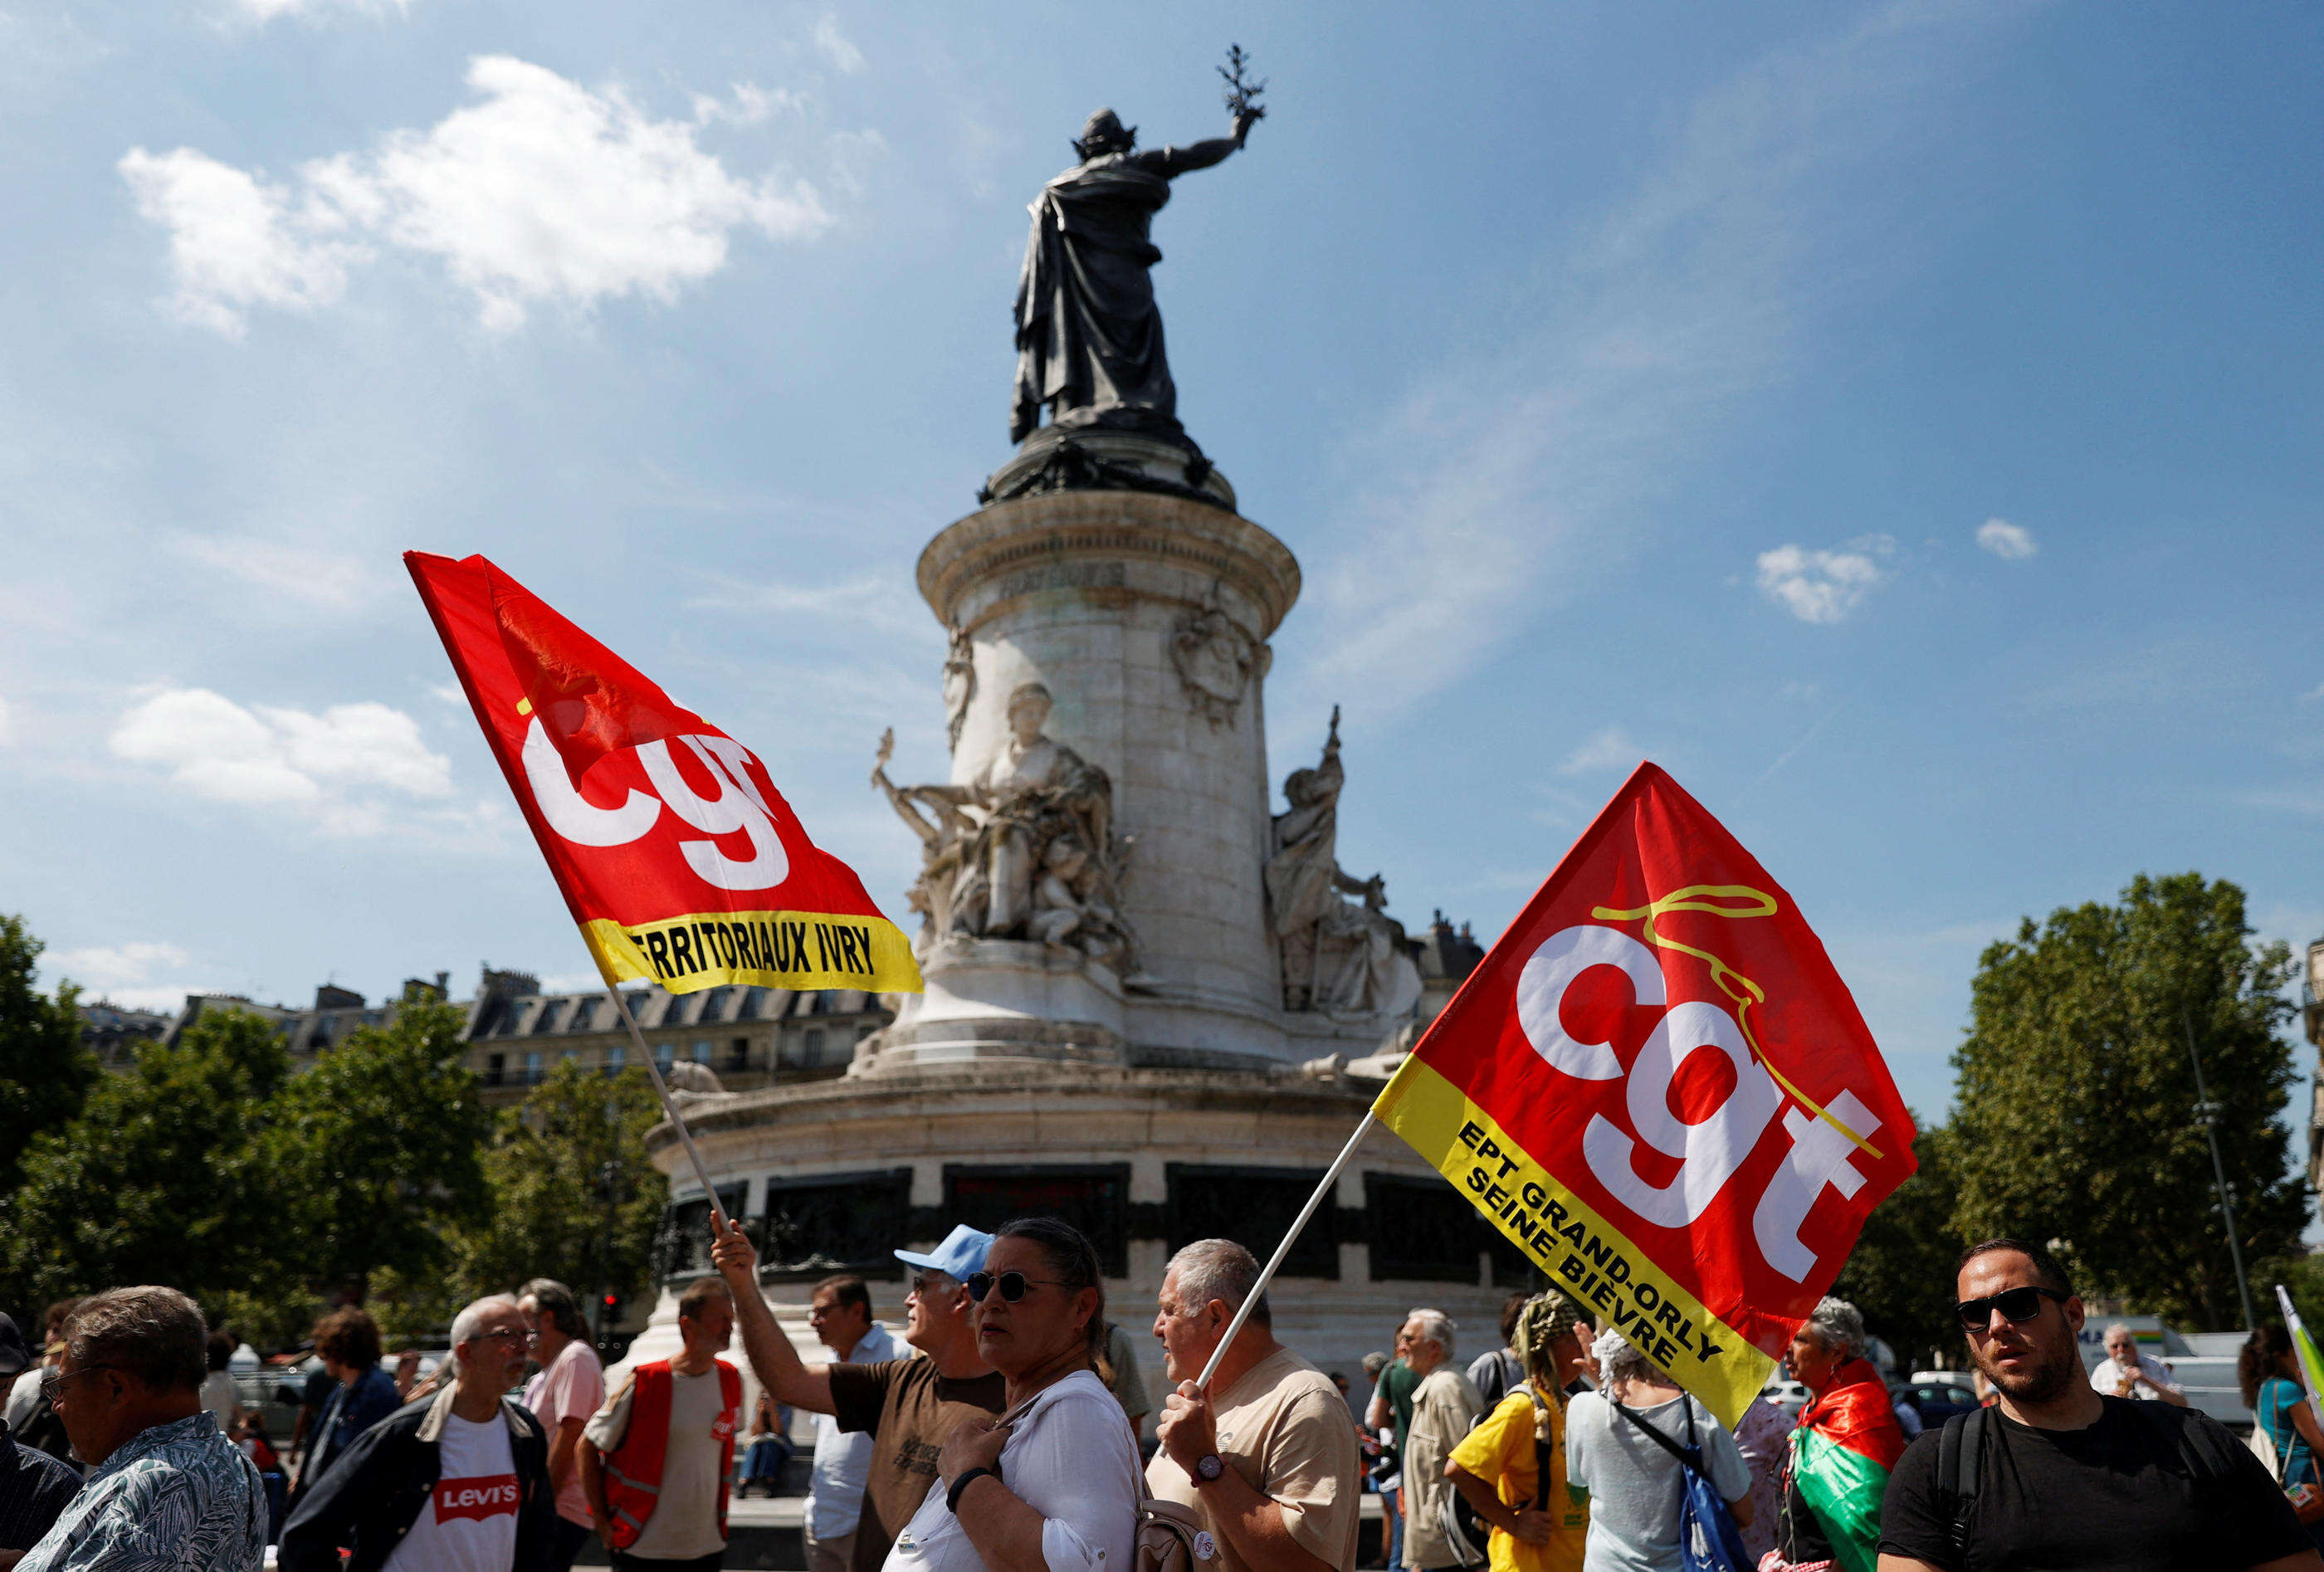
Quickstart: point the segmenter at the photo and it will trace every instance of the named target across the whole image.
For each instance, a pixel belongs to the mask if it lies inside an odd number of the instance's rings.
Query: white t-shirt
[[[473,1422],[447,1413],[439,1444],[440,1479],[407,1533],[384,1563],[383,1572],[505,1572],[513,1565],[520,1509],[520,1489],[506,1418],[497,1412],[489,1421]]]
[[[656,1503],[628,1555],[649,1559],[691,1560],[721,1551],[725,1544],[718,1515],[724,1447],[738,1416],[726,1411],[718,1368],[695,1376],[673,1372],[669,1426]],[[635,1390],[634,1370],[585,1427],[584,1436],[606,1455],[619,1449],[628,1430]]]
[[[1683,1465],[1614,1410],[1608,1399],[1596,1392],[1576,1394],[1568,1404],[1565,1432],[1568,1482],[1589,1492],[1589,1521],[1583,1572],[1681,1572],[1681,1504],[1685,1484]],[[1694,1399],[1683,1396],[1628,1413],[1684,1447],[1690,1408],[1706,1477],[1719,1494],[1730,1503],[1748,1493],[1751,1475],[1733,1436]]]
[[[998,1462],[1004,1486],[1042,1515],[1041,1549],[1048,1572],[1133,1572],[1138,1504],[1145,1486],[1120,1402],[1093,1372],[1078,1370],[1044,1391],[1013,1427]],[[883,1572],[983,1572],[983,1562],[964,1527],[946,1505],[946,1488],[940,1475],[888,1555]]]
[[[2091,1388],[2106,1396],[2121,1396],[2120,1382],[2130,1371],[2109,1355],[2093,1367],[2090,1378]],[[2135,1355],[2138,1369],[2164,1392],[2183,1393],[2183,1387],[2174,1380],[2172,1372],[2165,1364],[2141,1351]],[[2135,1384],[2127,1395],[2134,1400],[2157,1400],[2161,1394],[2144,1384]]]

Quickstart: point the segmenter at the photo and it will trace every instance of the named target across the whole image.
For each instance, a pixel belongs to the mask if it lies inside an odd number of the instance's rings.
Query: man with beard
[[[1971,1358],[1997,1390],[1997,1402],[1923,1435],[1900,1458],[1885,1493],[1878,1572],[1964,1572],[1968,1568],[2105,1568],[2137,1572],[2207,1568],[2324,1568],[2281,1489],[2223,1427],[2198,1410],[2102,1395],[2089,1386],[2078,1349],[2085,1310],[2060,1263],[2042,1248],[2001,1237],[1972,1246],[1957,1268],[1957,1304]]]

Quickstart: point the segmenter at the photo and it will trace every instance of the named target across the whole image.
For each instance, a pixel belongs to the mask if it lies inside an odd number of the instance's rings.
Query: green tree
[[[172,1047],[145,1042],[127,1073],[103,1077],[90,1090],[79,1115],[32,1137],[23,1151],[22,1184],[8,1200],[0,1228],[0,1258],[19,1304],[129,1283],[163,1283],[215,1303],[226,1292],[283,1282],[285,1247],[276,1187],[263,1149],[271,1098],[290,1070],[286,1050],[273,1025],[243,1011],[204,1014]]]
[[[369,1292],[371,1273],[385,1270],[409,1280],[442,1272],[454,1263],[447,1235],[478,1216],[487,1194],[479,1156],[492,1125],[472,1073],[463,1066],[462,1013],[440,1003],[403,1004],[387,1028],[362,1028],[320,1056],[310,1072],[292,1078],[276,1095],[270,1124],[269,1160],[280,1187],[282,1225],[293,1234],[303,1277],[361,1301]]]
[[[21,1160],[31,1139],[41,1132],[58,1130],[78,1114],[98,1071],[95,1058],[81,1044],[76,991],[69,982],[61,985],[52,999],[39,993],[34,985],[36,962],[44,947],[19,916],[0,915],[0,1197],[14,1189],[21,1179]]]
[[[1972,1028],[1952,1059],[1958,1073],[1953,1148],[1959,1187],[1954,1228],[1969,1239],[2005,1234],[2060,1242],[2084,1283],[2191,1329],[2234,1328],[2243,1320],[2224,1222],[2218,1211],[2204,1116],[2215,1118],[2246,1261],[2290,1253],[2306,1219],[2305,1185],[2287,1170],[2287,1130],[2277,1122],[2294,1078],[2291,1047],[2277,1032],[2291,1009],[2280,995],[2292,971],[2287,946],[2254,949],[2241,889],[2193,874],[2133,880],[2119,904],[2063,908],[1984,952],[1972,988]],[[2188,1049],[2190,1032],[2201,1057],[2209,1109],[2202,1107]]]
[[[1908,1367],[1920,1367],[1926,1355],[1960,1348],[1960,1329],[1954,1311],[1954,1268],[1963,1244],[1952,1226],[1959,1197],[1949,1128],[1921,1128],[1913,1145],[1919,1169],[1872,1212],[1831,1292],[1856,1304],[1874,1333],[1886,1340]]]
[[[564,1061],[516,1109],[505,1114],[483,1160],[492,1200],[481,1223],[462,1238],[460,1278],[466,1294],[506,1290],[536,1275],[563,1281],[586,1300],[607,1288],[628,1297],[643,1290],[650,1277],[652,1243],[669,1186],[647,1157],[644,1134],[662,1117],[645,1070],[635,1067],[610,1078]]]

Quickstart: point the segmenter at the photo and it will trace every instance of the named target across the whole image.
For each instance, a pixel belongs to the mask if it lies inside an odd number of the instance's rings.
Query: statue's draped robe
[[[1148,240],[1151,217],[1168,201],[1174,149],[1107,154],[1051,180],[1030,208],[1033,220],[1016,304],[1019,363],[1011,414],[1011,440],[1021,440],[1041,423],[1040,406],[1056,400],[1055,422],[1062,426],[1110,426],[1176,431],[1175,394],[1148,270],[1163,254]]]

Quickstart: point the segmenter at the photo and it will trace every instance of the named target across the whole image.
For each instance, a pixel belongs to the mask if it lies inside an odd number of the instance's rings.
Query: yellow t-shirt
[[[1494,1485],[1502,1503],[1522,1509],[1535,1506],[1539,1484],[1535,1440],[1535,1406],[1526,1391],[1510,1393],[1452,1449],[1449,1460]],[[1550,1483],[1545,1507],[1557,1524],[1548,1542],[1531,1545],[1495,1528],[1489,1535],[1489,1572],[1578,1572],[1582,1567],[1588,1521],[1587,1504],[1575,1502],[1567,1489],[1563,1401],[1550,1401]]]

